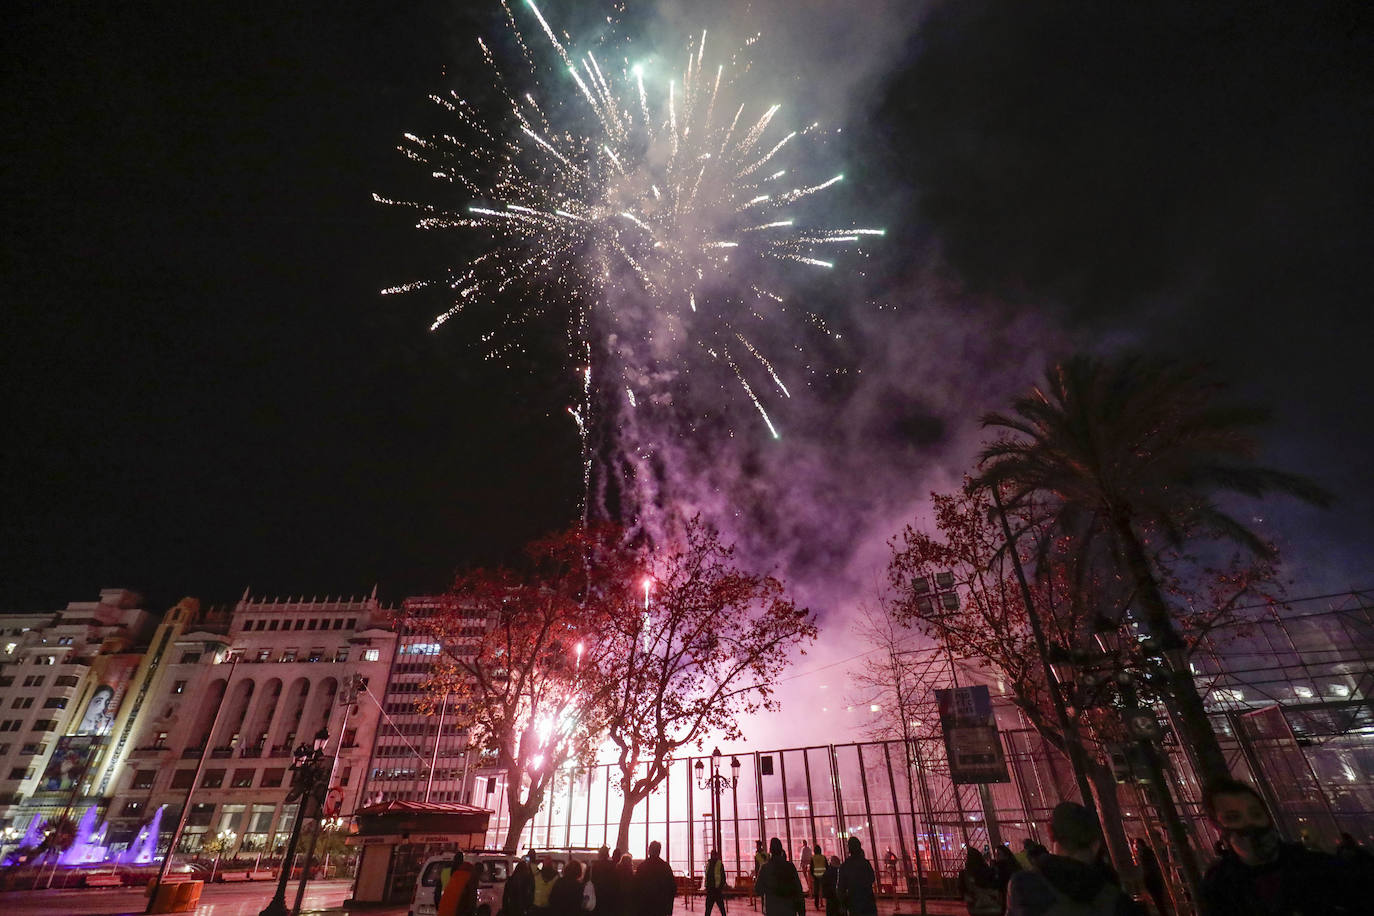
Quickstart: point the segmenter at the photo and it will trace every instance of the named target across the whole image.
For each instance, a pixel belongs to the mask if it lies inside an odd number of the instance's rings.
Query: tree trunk
[[[522,802],[519,797],[524,781],[524,772],[507,771],[506,799],[509,822],[502,850],[508,855],[517,853],[521,835],[528,824],[538,812],[542,799],[542,792],[536,794],[532,785],[529,797]]]
[[[629,852],[630,842],[629,834],[635,808],[643,798],[629,793],[624,793],[617,834],[616,846],[623,851]]]
[[[1168,689],[1178,716],[1178,724],[1184,734],[1178,736],[1191,750],[1200,781],[1204,784],[1231,775],[1225,756],[1209,718],[1189,667],[1185,664],[1176,669],[1165,661],[1164,665],[1168,675]],[[1123,548],[1129,571],[1136,585],[1140,605],[1149,634],[1166,647],[1183,644],[1143,547],[1129,519],[1115,512],[1112,519]]]
[[[533,812],[527,813],[522,809],[518,814],[514,809],[510,813],[510,818],[508,827],[501,851],[508,855],[513,855],[518,852],[521,835],[533,816]]]
[[[1118,873],[1128,880],[1135,890],[1140,890],[1140,878],[1126,837],[1116,781],[1110,767],[1090,758],[1087,763],[1087,774],[1092,786],[1110,860]]]

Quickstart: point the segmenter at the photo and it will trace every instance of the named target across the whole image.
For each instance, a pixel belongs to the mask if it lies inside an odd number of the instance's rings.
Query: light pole
[[[699,758],[694,766],[699,788],[710,789],[712,794],[712,807],[713,849],[720,850],[722,846],[721,829],[720,795],[728,788],[732,790],[737,788],[741,764],[737,757],[732,756],[730,764],[732,775],[728,778],[720,773],[721,752],[718,747],[711,752],[711,771],[709,777],[704,774],[705,766]]]
[[[1128,668],[1122,655],[1120,633],[1110,622],[1100,621],[1103,625],[1095,635],[1097,652],[1073,652],[1062,648],[1054,652],[1056,673],[1066,695],[1065,702],[1081,709],[1095,704],[1103,694],[1114,694],[1126,740],[1126,761],[1147,799],[1153,802],[1164,825],[1173,853],[1172,860],[1178,867],[1188,899],[1196,906],[1200,874],[1189,837],[1168,785],[1162,750],[1157,744],[1164,732],[1153,710],[1138,696],[1137,683],[1158,679],[1159,672],[1147,669],[1139,675]],[[1177,911],[1185,908],[1176,894],[1175,904]],[[1178,658],[1166,658],[1170,664],[1180,664]]]
[[[294,821],[285,855],[282,861],[276,895],[259,916],[290,916],[286,901],[286,887],[290,879],[293,861],[303,822],[309,817],[319,815],[327,789],[330,772],[324,749],[329,737],[327,729],[321,728],[314,738],[312,747],[300,743],[293,755],[291,788],[284,801],[299,801],[297,816]]]
[[[24,831],[19,830],[16,826],[10,825],[0,830],[0,862],[3,862],[3,854],[6,847],[13,845],[24,836]]]
[[[223,829],[217,834],[216,841],[216,857],[209,878],[209,883],[213,883],[225,849],[231,847],[237,835],[233,830],[227,829]]]

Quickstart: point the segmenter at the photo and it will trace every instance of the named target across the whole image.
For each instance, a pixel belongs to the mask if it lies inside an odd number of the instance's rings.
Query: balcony
[[[263,745],[244,747],[240,752],[239,756],[242,758],[260,758],[263,754]]]
[[[211,749],[210,756],[215,759],[223,759],[230,758],[233,754],[234,748],[231,746],[219,746]]]

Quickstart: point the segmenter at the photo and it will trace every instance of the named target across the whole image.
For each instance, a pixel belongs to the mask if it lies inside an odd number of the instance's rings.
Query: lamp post
[[[1115,704],[1126,738],[1126,761],[1148,801],[1153,802],[1164,825],[1187,896],[1194,902],[1198,899],[1200,872],[1185,826],[1166,781],[1163,753],[1157,742],[1162,738],[1163,730],[1154,712],[1139,696],[1138,683],[1156,678],[1161,674],[1148,668],[1138,674],[1127,666],[1120,654],[1121,636],[1112,621],[1099,621],[1095,639],[1098,648],[1096,652],[1074,652],[1058,647],[1052,653],[1056,674],[1065,694],[1064,701],[1074,712],[1094,705],[1105,695],[1115,695]],[[1176,900],[1176,908],[1182,910],[1181,901]]]
[[[16,826],[10,825],[0,830],[0,861],[3,861],[3,853],[6,847],[16,844],[24,835],[24,831],[19,830]]]
[[[280,870],[279,881],[275,896],[259,916],[290,916],[286,902],[286,887],[290,879],[294,857],[302,825],[306,818],[319,815],[328,786],[329,768],[324,749],[329,736],[327,729],[321,728],[314,738],[312,747],[300,743],[293,754],[291,788],[284,801],[298,801],[299,805]]]
[[[223,855],[224,850],[232,846],[237,835],[233,830],[227,829],[223,829],[217,834],[216,841],[216,857],[209,878],[209,883],[213,883],[220,863]]]
[[[713,848],[718,850],[722,848],[721,826],[720,795],[727,789],[733,790],[737,787],[741,765],[737,757],[732,756],[730,764],[732,775],[727,777],[720,773],[721,752],[717,746],[711,753],[711,771],[709,776],[705,775],[705,766],[699,758],[694,766],[699,788],[710,789],[712,794],[712,810]]]

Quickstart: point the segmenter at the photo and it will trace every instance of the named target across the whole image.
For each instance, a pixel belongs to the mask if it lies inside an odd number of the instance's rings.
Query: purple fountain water
[[[43,834],[42,829],[43,819],[41,815],[35,813],[27,830],[20,842],[20,846],[29,848],[37,846],[43,840]]]
[[[59,856],[58,863],[65,865],[74,865],[86,862],[90,853],[91,839],[95,832],[97,812],[96,806],[87,809],[78,825],[75,839],[70,847]]]
[[[43,821],[41,815],[35,814],[22,837],[8,856],[0,863],[7,866],[15,863],[18,852],[23,849],[31,849],[42,841],[42,833],[41,828]]]
[[[145,864],[152,861],[157,847],[157,841],[160,834],[160,824],[165,804],[156,809],[150,822],[142,827],[128,849],[114,856],[115,861],[125,864]]]

